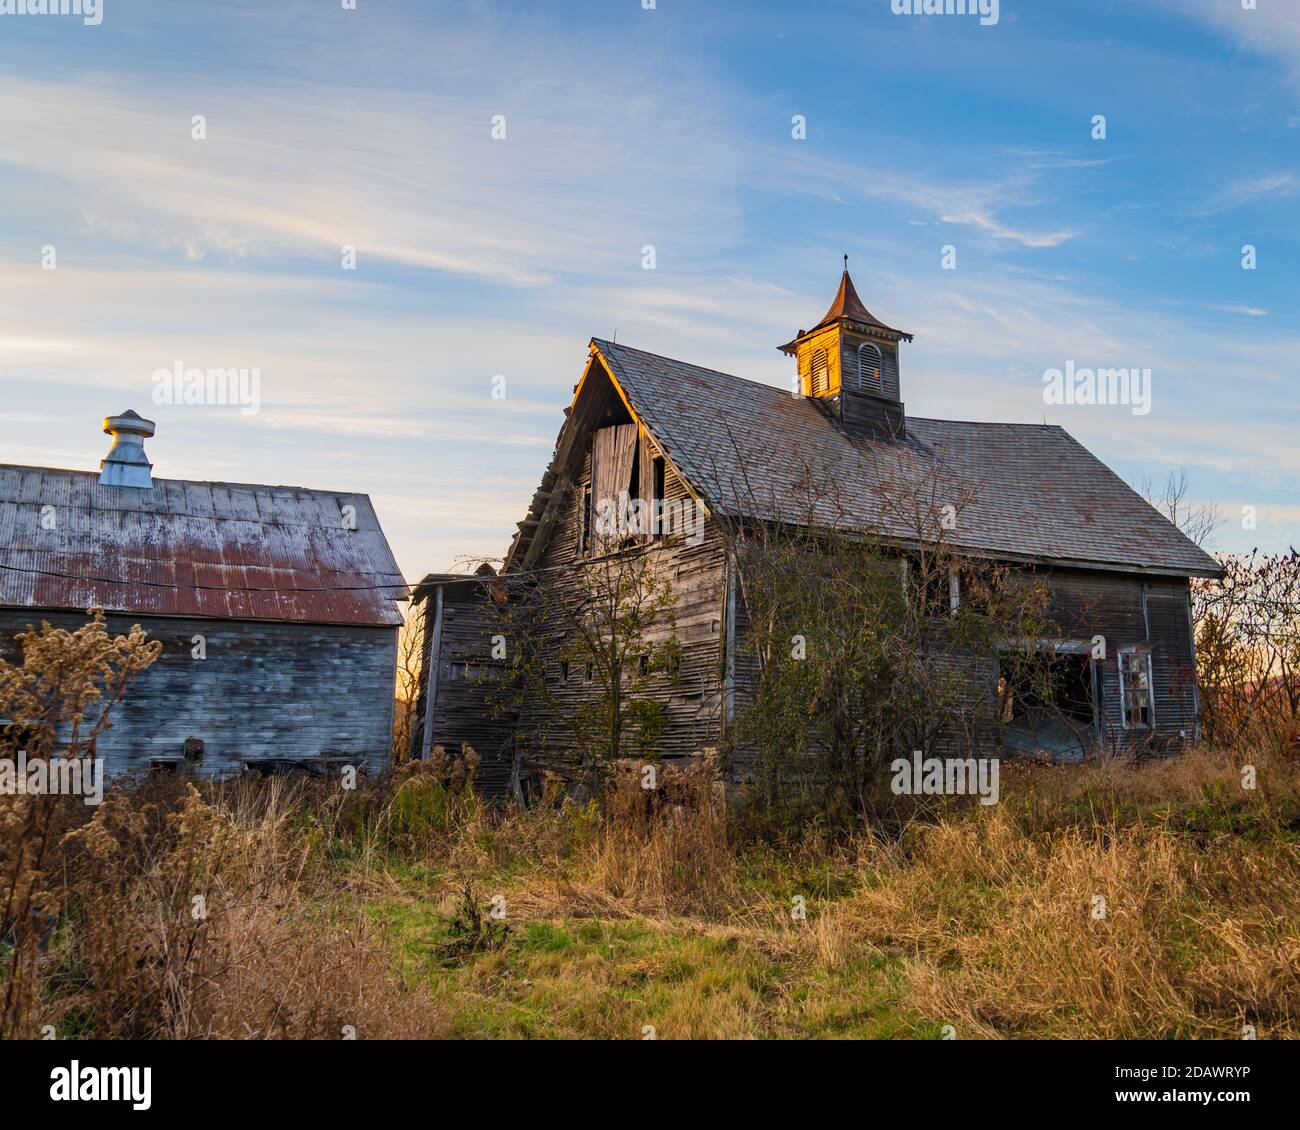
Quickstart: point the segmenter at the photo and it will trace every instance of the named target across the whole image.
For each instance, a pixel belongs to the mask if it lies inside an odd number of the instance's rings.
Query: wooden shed
[[[99,473],[0,464],[0,647],[10,659],[17,651],[14,635],[44,621],[74,630],[92,608],[103,608],[113,631],[126,631],[135,623],[163,644],[162,656],[136,682],[96,747],[108,773],[179,764],[187,751],[204,774],[225,774],[249,766],[354,764],[376,773],[389,762],[397,638],[407,588],[367,495],[292,487],[154,478],[142,446],[154,426],[131,411],[105,420],[104,430],[116,440]]]

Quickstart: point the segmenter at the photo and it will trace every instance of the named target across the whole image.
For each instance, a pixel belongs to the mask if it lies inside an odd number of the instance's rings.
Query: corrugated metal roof
[[[951,498],[962,500],[957,528],[946,536],[953,546],[1008,558],[1077,563],[1100,567],[1156,570],[1183,575],[1218,575],[1222,568],[1096,457],[1058,426],[940,421],[908,417],[904,439],[875,438],[850,433],[812,400],[792,397],[788,391],[598,339],[592,342],[635,410],[685,478],[717,512],[801,524],[810,518],[829,527],[878,531],[883,536],[909,540],[915,529],[890,510],[890,497],[905,497],[909,483],[947,482]],[[828,487],[817,500],[819,513],[809,515],[808,469],[816,469]],[[531,535],[522,531],[511,550],[511,560],[521,559]]]
[[[142,615],[170,615],[396,627],[403,620],[394,603],[409,592],[367,496],[290,487],[157,479],[150,490],[101,486],[95,473],[0,464],[0,605],[49,609],[103,609]],[[355,511],[355,529],[346,528],[345,506]]]

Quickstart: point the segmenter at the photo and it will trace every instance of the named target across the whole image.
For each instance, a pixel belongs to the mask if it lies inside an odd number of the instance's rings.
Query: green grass
[[[385,931],[390,951],[409,983],[421,983],[451,1019],[451,1035],[461,1038],[592,1038],[641,1039],[646,1025],[661,1039],[717,1036],[795,1038],[933,1038],[939,1031],[900,1005],[899,961],[887,954],[866,947],[843,967],[828,971],[805,950],[788,944],[784,926],[725,925],[683,917],[571,917],[507,920],[510,930],[502,947],[442,962],[437,948],[450,939],[449,924],[455,905],[453,876],[397,863],[382,872],[383,886],[394,889],[380,897],[341,899],[337,910],[355,915],[359,909],[371,925]],[[806,892],[811,904],[826,905],[818,890],[850,895],[856,884],[844,874],[817,874],[817,869],[781,876],[768,872],[747,878],[748,894],[788,908],[788,891]],[[501,889],[511,906],[528,886],[529,871],[516,867],[476,883],[482,901]]]

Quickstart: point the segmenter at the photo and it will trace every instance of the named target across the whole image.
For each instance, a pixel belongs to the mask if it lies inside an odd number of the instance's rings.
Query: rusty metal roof
[[[294,487],[154,479],[152,489],[101,486],[95,473],[0,464],[0,606],[46,609],[102,609],[127,613],[396,627],[403,620],[394,603],[409,592],[367,496]]]

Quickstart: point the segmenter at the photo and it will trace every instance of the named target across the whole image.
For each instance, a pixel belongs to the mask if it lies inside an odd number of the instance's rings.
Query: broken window
[[[907,558],[904,563],[904,593],[909,603],[918,602],[917,606],[926,618],[932,620],[946,619],[956,612],[961,598],[960,580],[956,571],[937,563],[932,557],[924,562],[916,558]]]
[[[966,563],[958,566],[953,572],[950,588],[952,612],[956,613],[959,606],[969,608],[977,614],[987,616],[992,614],[997,605],[997,599],[1006,586],[1006,572],[997,567],[984,563]]]
[[[1143,728],[1152,726],[1152,696],[1151,655],[1147,649],[1127,648],[1119,652],[1119,664],[1121,711],[1125,728]]]
[[[588,483],[583,489],[578,525],[577,550],[580,555],[587,553],[591,548],[590,530],[592,511],[592,492],[591,487]]]
[[[1055,759],[1076,760],[1085,755],[1095,727],[1093,696],[1092,661],[1086,649],[1079,645],[1075,651],[1008,648],[1001,657],[997,693],[998,718],[1003,728],[1003,738],[1010,751],[1036,755],[1047,753]]]

